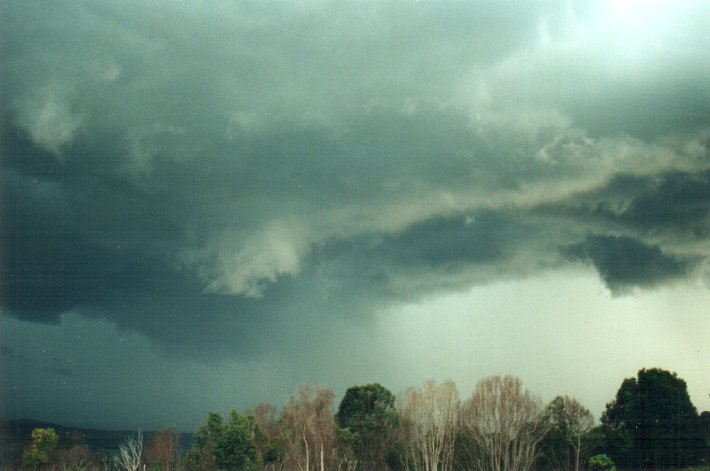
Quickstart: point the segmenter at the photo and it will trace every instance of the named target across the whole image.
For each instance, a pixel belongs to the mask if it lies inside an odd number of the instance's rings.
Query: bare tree
[[[503,377],[493,376],[479,381],[472,395],[463,407],[462,422],[466,437],[474,442],[478,459],[470,464],[473,469],[495,471],[529,471],[538,456],[538,445],[549,429],[549,424],[543,419],[544,411],[541,400],[522,388],[520,379],[510,376]]]
[[[280,448],[281,437],[280,433],[281,429],[277,414],[276,408],[270,403],[259,403],[252,409],[247,410],[247,414],[250,419],[252,426],[251,433],[260,455],[262,458],[264,471],[280,469],[283,464],[283,457]]]
[[[117,468],[127,471],[136,471],[140,468],[143,445],[143,437],[139,429],[137,436],[130,436],[120,445],[118,454],[114,456],[114,462]]]
[[[455,439],[459,422],[460,402],[457,389],[453,381],[448,381],[437,387],[434,381],[430,380],[420,389],[411,388],[404,392],[400,407],[403,424],[405,429],[407,448],[405,466],[415,471],[444,471],[451,470],[453,465]]]
[[[285,458],[289,466],[296,465],[301,471],[322,471],[335,468],[337,435],[332,408],[334,395],[332,390],[314,386],[302,386],[298,391],[296,396],[291,396],[283,410],[283,424],[287,447]]]
[[[68,448],[58,450],[55,454],[55,459],[62,471],[82,471],[96,468],[96,460],[94,456],[87,445],[75,444]]]
[[[174,426],[164,429],[152,438],[145,451],[146,458],[149,464],[155,464],[160,466],[161,471],[168,471],[176,467],[179,457],[179,436]]]

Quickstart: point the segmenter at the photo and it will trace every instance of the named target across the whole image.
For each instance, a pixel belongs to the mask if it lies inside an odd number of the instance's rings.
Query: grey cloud
[[[57,357],[53,357],[47,361],[37,359],[27,354],[18,352],[15,348],[4,345],[0,345],[0,356],[6,359],[23,365],[28,368],[29,365],[41,371],[54,375],[72,377],[76,377],[79,375],[62,359]]]
[[[120,327],[142,332],[171,350],[258,355],[268,335],[283,336],[335,314],[360,319],[381,306],[507,277],[523,276],[563,264],[557,247],[566,245],[574,256],[596,264],[611,287],[654,284],[689,273],[690,263],[667,254],[688,252],[698,259],[706,254],[673,232],[655,249],[657,232],[681,223],[704,242],[707,228],[707,147],[700,145],[706,102],[704,61],[690,55],[678,75],[636,71],[617,87],[607,68],[607,46],[574,41],[576,27],[596,27],[585,22],[594,5],[560,7],[548,2],[458,2],[338,3],[216,2],[208,12],[188,1],[170,8],[146,2],[50,4],[31,2],[3,3],[2,162],[2,307],[21,319],[57,323],[68,310],[111,319]],[[628,269],[608,266],[608,257],[628,249]],[[583,232],[624,235],[620,238],[579,240]],[[688,45],[696,22],[681,43]],[[673,119],[681,112],[694,122]],[[304,330],[292,341],[308,339]]]
[[[24,358],[24,356],[18,353],[11,347],[5,346],[7,345],[0,345],[0,355],[7,358],[19,360]]]
[[[660,283],[687,275],[694,265],[694,260],[663,253],[660,248],[629,237],[617,236],[589,235],[584,242],[567,246],[563,251],[568,256],[592,263],[595,267],[604,281],[612,292],[621,293],[633,287],[651,287]]]
[[[682,236],[695,238],[701,240],[707,239],[710,234],[710,171],[693,173],[674,172],[662,176],[656,183],[654,191],[642,194],[633,200],[627,209],[620,214],[620,218],[636,225],[646,232],[671,232]]]

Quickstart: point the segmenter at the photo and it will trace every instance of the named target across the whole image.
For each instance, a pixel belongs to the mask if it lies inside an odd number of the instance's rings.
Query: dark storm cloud
[[[16,353],[14,349],[10,347],[4,345],[0,345],[0,355],[12,359],[24,359],[23,355]]]
[[[584,242],[566,247],[564,253],[568,256],[591,262],[611,291],[619,293],[633,287],[648,287],[684,276],[693,268],[695,261],[684,258],[663,253],[659,247],[650,245],[638,240],[622,236],[611,236],[589,235]]]
[[[627,209],[620,214],[620,218],[635,224],[647,232],[659,231],[676,233],[680,236],[685,236],[702,240],[707,239],[710,234],[710,172],[704,171],[695,173],[675,172],[663,175],[655,183],[654,191],[641,194],[633,200]]]
[[[660,64],[669,58],[667,29],[649,29],[649,48],[639,42],[638,31],[622,39],[623,26],[610,25],[593,5],[562,6],[548,2],[427,2],[367,3],[215,2],[209,10],[192,3],[46,3],[27,1],[2,4],[2,214],[2,308],[17,318],[56,323],[68,310],[110,320],[121,328],[139,331],[171,350],[186,353],[259,355],[269,345],[285,349],[333,326],[326,321],[333,316],[361,320],[382,307],[504,278],[526,276],[570,262],[559,255],[559,246],[576,262],[592,262],[612,290],[633,286],[650,286],[688,275],[705,260],[708,223],[707,62],[699,46],[707,42],[697,10],[684,10],[685,28],[672,47],[686,51],[670,75]],[[629,64],[629,49],[641,64]]]

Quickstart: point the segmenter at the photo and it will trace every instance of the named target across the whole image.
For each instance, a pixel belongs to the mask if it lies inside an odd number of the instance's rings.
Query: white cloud
[[[181,252],[181,261],[201,278],[207,292],[255,297],[260,297],[267,286],[283,276],[293,276],[299,273],[302,257],[307,253],[308,247],[304,231],[296,224],[280,221],[273,221],[263,230],[245,234],[236,229],[225,229],[212,236],[204,246],[196,249],[186,249]]]
[[[17,125],[28,133],[35,144],[61,158],[65,149],[70,146],[76,135],[85,123],[82,115],[75,111],[71,99],[73,92],[54,86],[49,85],[42,88],[30,91],[14,102]]]

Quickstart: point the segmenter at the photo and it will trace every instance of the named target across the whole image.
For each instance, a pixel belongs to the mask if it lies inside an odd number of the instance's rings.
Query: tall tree
[[[146,460],[148,464],[159,467],[161,471],[168,471],[175,468],[179,458],[179,436],[174,426],[172,426],[162,430],[152,438],[146,447],[145,452]]]
[[[545,416],[551,427],[550,431],[542,442],[542,450],[546,461],[550,467],[559,471],[582,471],[595,442],[592,432],[594,428],[594,420],[591,413],[575,399],[567,396],[557,396],[546,408]]]
[[[395,405],[395,397],[388,389],[377,383],[367,385],[350,387],[346,392],[339,406],[336,418],[342,436],[346,436],[361,469],[376,470],[386,468],[386,456],[391,437],[391,432],[398,424],[399,420]]]
[[[254,408],[247,411],[248,416],[252,424],[252,435],[264,466],[264,470],[277,469],[283,459],[283,443],[281,442],[280,427],[278,420],[276,409],[271,403],[259,403]]]
[[[233,409],[230,414],[230,419],[223,427],[220,435],[213,444],[213,453],[215,458],[215,462],[220,470],[233,471],[258,469],[257,454],[257,450],[251,432],[251,425],[248,419]]]
[[[693,464],[698,460],[698,453],[697,418],[697,412],[688,395],[686,383],[674,373],[656,368],[640,370],[636,378],[628,378],[623,381],[614,400],[607,404],[602,420],[607,441],[610,446],[609,452],[617,463],[642,467],[663,467]]]
[[[544,411],[541,400],[523,388],[520,379],[510,376],[502,377],[494,376],[479,380],[472,395],[464,404],[462,420],[466,436],[475,443],[479,460],[469,464],[475,469],[494,471],[525,471],[530,470],[538,456],[538,446],[549,429],[549,424],[544,419]]]
[[[229,421],[225,422],[220,415],[214,412],[210,412],[206,423],[198,427],[195,436],[195,441],[188,458],[191,468],[202,471],[211,470],[250,470],[258,468],[258,456],[252,433],[252,425],[248,418],[233,410],[231,410]]]
[[[215,443],[222,433],[224,424],[221,415],[215,412],[209,412],[206,423],[198,426],[194,435],[194,443],[188,455],[188,465],[193,469],[203,471],[213,471],[217,469],[213,452]]]
[[[710,463],[710,411],[704,411],[699,415],[698,422],[698,427],[699,431],[698,434],[700,437],[700,445],[703,451],[700,455],[700,459],[706,461],[704,462]]]
[[[285,465],[291,469],[297,468],[303,471],[323,471],[334,468],[337,454],[337,434],[332,408],[334,393],[331,389],[308,385],[300,387],[296,394],[290,397],[283,410],[282,417],[282,432],[285,438],[286,448],[284,455]]]
[[[460,402],[458,392],[455,385],[452,381],[448,381],[439,386],[431,379],[420,389],[410,388],[404,394],[401,407],[401,414],[405,429],[407,443],[406,464],[407,468],[417,471],[446,471],[452,469],[454,457],[454,445],[459,423]]]

